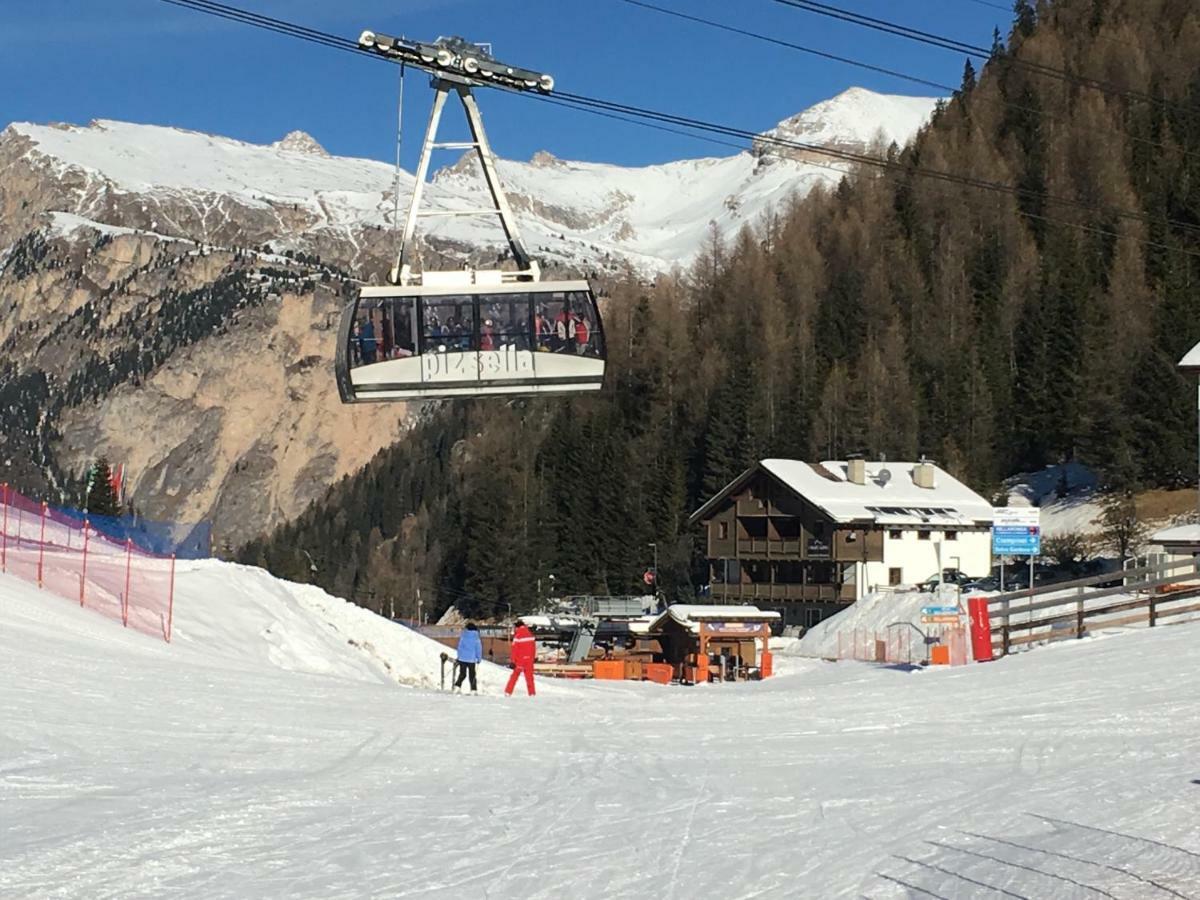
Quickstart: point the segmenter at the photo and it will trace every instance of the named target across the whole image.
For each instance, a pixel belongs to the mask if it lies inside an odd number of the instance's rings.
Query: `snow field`
[[[1194,824],[1200,777],[1200,656],[1194,652],[1198,626],[1166,627],[1109,640],[1069,642],[987,665],[913,673],[862,664],[781,658],[779,676],[763,683],[683,688],[624,683],[545,683],[537,698],[459,697],[396,685],[432,678],[441,646],[310,588],[281,583],[254,569],[208,562],[181,564],[175,644],[145,638],[6,576],[0,583],[0,896],[61,898],[202,897],[860,897],[1200,897],[1200,836]]]

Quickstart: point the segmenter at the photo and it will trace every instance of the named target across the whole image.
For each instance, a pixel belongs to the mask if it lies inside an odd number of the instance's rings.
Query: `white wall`
[[[901,568],[901,584],[910,586],[938,573],[938,547],[941,546],[941,568],[958,568],[971,576],[983,577],[990,574],[992,562],[990,530],[956,530],[956,540],[947,540],[943,529],[920,529],[929,531],[929,539],[923,540],[918,537],[918,528],[900,528],[900,537],[892,539],[890,531],[885,532],[883,561],[860,564],[863,576],[858,579],[858,594],[860,598],[873,589],[888,587],[890,568]]]

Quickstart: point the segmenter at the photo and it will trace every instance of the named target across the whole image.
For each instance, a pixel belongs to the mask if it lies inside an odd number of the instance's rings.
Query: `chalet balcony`
[[[723,584],[713,583],[711,587],[711,595],[714,602],[741,603],[759,601],[779,602],[784,601],[819,602],[852,602],[854,598],[854,585],[848,585],[841,588],[832,584],[781,584],[759,583]]]
[[[801,550],[801,542],[797,540],[783,540],[760,538],[743,538],[738,540],[737,550],[739,556],[743,558],[766,557],[783,557],[800,558]]]

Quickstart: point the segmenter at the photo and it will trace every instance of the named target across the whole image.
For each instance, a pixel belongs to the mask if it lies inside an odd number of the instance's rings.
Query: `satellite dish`
[[[886,468],[882,468],[877,474],[876,479],[880,486],[886,486],[890,481],[892,476],[890,470]]]

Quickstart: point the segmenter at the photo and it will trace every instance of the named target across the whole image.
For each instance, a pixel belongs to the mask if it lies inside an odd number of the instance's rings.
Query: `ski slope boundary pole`
[[[122,614],[123,626],[128,627],[128,623],[130,599],[130,585],[131,563],[132,540],[127,537],[126,548],[127,552],[126,557],[125,589],[122,598]]]
[[[9,487],[7,483],[2,484],[3,494],[3,520],[2,535],[0,535],[0,572],[6,572],[7,542],[8,509],[9,503]]]
[[[89,544],[88,519],[84,518],[83,527],[84,534],[83,545],[82,568],[80,578],[80,606],[84,607],[86,589],[87,569],[87,561]]]
[[[173,612],[173,599],[175,575],[175,569],[176,555],[172,553],[171,558],[167,621],[166,619],[165,641],[170,644],[171,639]]]
[[[41,515],[37,580],[37,584],[39,589],[43,588],[44,581],[43,577],[44,569],[45,525],[48,505],[44,500],[42,504]]]

